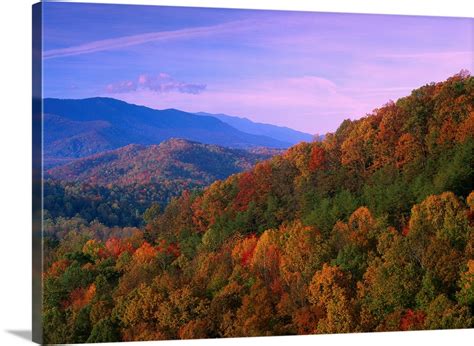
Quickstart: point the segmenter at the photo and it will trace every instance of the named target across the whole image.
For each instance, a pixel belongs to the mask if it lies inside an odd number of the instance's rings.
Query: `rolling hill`
[[[77,158],[88,156],[108,150],[115,149],[131,144],[139,144],[143,145],[158,144],[168,139],[177,137],[208,144],[213,144],[233,148],[249,148],[256,147],[287,148],[290,143],[265,136],[252,134],[243,132],[211,116],[201,116],[174,109],[158,110],[131,104],[111,98],[92,98],[79,100],[67,99],[56,99],[46,98],[44,102],[44,160],[46,168],[70,161]]]
[[[60,217],[80,217],[88,222],[96,220],[108,226],[139,226],[143,221],[143,212],[154,203],[163,207],[167,205],[173,197],[180,195],[183,191],[204,188],[219,179],[223,179],[233,174],[250,169],[257,162],[266,159],[280,152],[276,149],[262,149],[256,148],[254,153],[240,149],[233,149],[199,143],[181,139],[170,139],[159,144],[147,146],[135,144],[77,159],[58,167],[51,168],[45,172],[44,197],[44,207],[47,218],[56,219]]]
[[[146,146],[137,144],[131,144],[115,150],[108,151],[79,159],[59,167],[52,168],[46,172],[46,177],[68,182],[78,182],[103,185],[114,184],[123,186],[127,185],[157,183],[171,181],[179,181],[186,185],[201,186],[207,185],[218,179],[223,179],[233,174],[249,169],[257,162],[269,158],[272,153],[252,153],[245,150],[225,148],[215,145],[210,145],[174,138],[155,145]]]

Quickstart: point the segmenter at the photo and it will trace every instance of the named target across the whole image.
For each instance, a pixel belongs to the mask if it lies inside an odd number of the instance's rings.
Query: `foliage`
[[[147,226],[140,229],[107,227],[98,223],[90,223],[69,214],[48,223],[47,264],[44,273],[44,321],[46,342],[70,342],[221,337],[453,328],[472,328],[474,308],[473,284],[474,262],[474,197],[472,112],[474,103],[474,79],[463,72],[441,83],[433,83],[413,91],[411,95],[386,105],[361,120],[343,122],[338,130],[320,142],[298,144],[282,154],[256,165],[253,169],[213,183],[201,192],[184,192],[160,209],[155,205],[145,213]],[[117,209],[138,208],[140,202],[132,199],[130,206],[123,204]],[[68,184],[56,188],[69,189]]]

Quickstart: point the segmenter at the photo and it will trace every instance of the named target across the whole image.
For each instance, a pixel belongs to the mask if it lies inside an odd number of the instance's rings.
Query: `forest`
[[[172,197],[178,196],[185,190],[189,191],[206,187],[216,180],[226,178],[230,175],[249,169],[257,162],[272,156],[282,151],[278,149],[253,148],[248,150],[225,148],[220,146],[197,143],[187,140],[174,138],[155,145],[148,146],[132,144],[118,149],[89,156],[46,171],[44,185],[44,209],[45,219],[53,222],[59,218],[79,217],[89,222],[96,221],[108,226],[143,226],[143,212],[154,204],[163,208],[169,203]]]
[[[114,206],[125,215],[121,222],[107,221],[109,209],[99,210],[92,204],[89,209],[104,215],[86,217],[66,212],[49,217],[44,245],[45,263],[43,278],[43,318],[45,343],[67,343],[283,335],[466,328],[474,328],[474,78],[465,70],[441,82],[431,83],[414,90],[407,96],[386,104],[357,120],[345,120],[334,133],[327,133],[322,140],[300,143],[279,154],[255,164],[252,168],[215,181],[204,189],[187,189],[145,209],[138,196],[130,193]],[[74,182],[46,185],[48,189],[74,189]],[[161,189],[150,190],[151,198],[159,198]],[[61,205],[63,201],[53,199],[49,202]],[[124,193],[118,190],[113,193],[120,196]]]

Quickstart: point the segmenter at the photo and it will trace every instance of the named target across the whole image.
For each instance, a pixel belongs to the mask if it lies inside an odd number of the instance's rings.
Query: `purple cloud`
[[[144,74],[140,75],[136,81],[131,80],[108,84],[105,89],[109,93],[126,93],[141,90],[149,90],[158,93],[163,93],[176,92],[186,94],[191,94],[196,95],[202,93],[206,88],[206,84],[197,84],[181,82],[176,80],[166,73],[160,73],[156,75]]]
[[[125,93],[135,91],[137,90],[137,86],[136,82],[132,81],[120,81],[120,82],[108,84],[106,87],[106,91],[109,93]]]

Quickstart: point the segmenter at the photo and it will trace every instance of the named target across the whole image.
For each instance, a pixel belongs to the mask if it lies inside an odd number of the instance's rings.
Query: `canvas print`
[[[38,343],[70,343],[263,336],[469,328],[474,326],[474,87],[473,18],[373,15],[49,2],[34,6],[33,78],[34,335]]]

